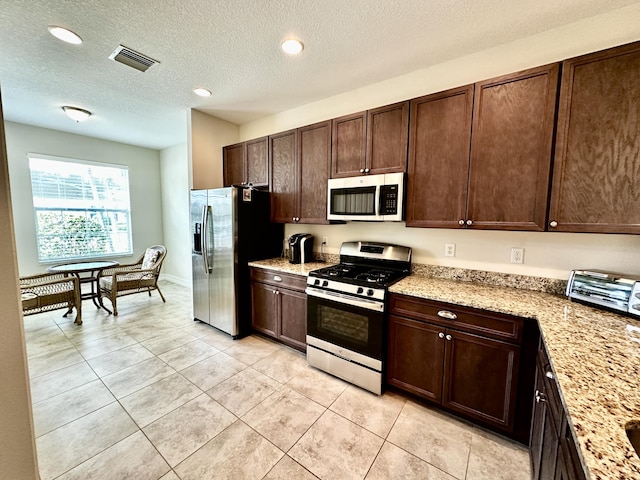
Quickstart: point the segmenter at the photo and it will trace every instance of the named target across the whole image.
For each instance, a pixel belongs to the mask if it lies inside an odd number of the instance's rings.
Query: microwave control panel
[[[381,185],[380,200],[380,215],[394,215],[398,213],[398,185]]]

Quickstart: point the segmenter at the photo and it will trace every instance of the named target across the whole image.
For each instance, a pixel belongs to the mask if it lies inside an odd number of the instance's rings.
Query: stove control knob
[[[322,282],[322,286],[325,287],[329,286],[328,285],[328,281],[326,280],[325,280]]]
[[[320,284],[320,280],[319,279],[315,279],[314,281],[314,285],[318,285]]]
[[[371,296],[375,293],[374,292],[372,289],[368,289],[367,291],[367,295],[370,296]]]
[[[362,294],[364,290],[363,289],[362,287],[358,287],[356,293],[358,294]]]

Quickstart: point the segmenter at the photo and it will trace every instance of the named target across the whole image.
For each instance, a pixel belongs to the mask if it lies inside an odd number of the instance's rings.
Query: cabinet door
[[[532,470],[532,480],[538,480],[540,477],[540,469],[542,461],[542,457],[546,415],[547,413],[544,382],[542,371],[539,367],[536,370],[535,391],[530,440],[530,453]]]
[[[299,350],[306,351],[306,327],[307,323],[306,312],[307,301],[305,293],[291,290],[279,289],[280,315],[280,319],[279,340]]]
[[[444,328],[417,321],[391,315],[389,315],[389,335],[387,373],[387,382],[406,391],[436,402],[440,402],[442,396],[443,366],[445,340],[438,335],[444,332]]]
[[[354,176],[360,175],[364,173],[366,149],[366,112],[360,112],[360,113],[349,115],[332,120],[332,145],[331,178]]]
[[[409,120],[409,102],[403,102],[374,109],[367,112],[367,132],[366,165],[370,174],[380,174],[406,171],[407,163],[408,134]]]
[[[252,320],[252,327],[257,331],[274,338],[277,338],[278,312],[277,296],[276,293],[277,289],[269,285],[255,282],[251,282]]]
[[[565,420],[564,425],[564,432],[559,441],[558,455],[555,473],[555,480],[585,480],[586,476],[582,467],[581,461],[577,451],[575,441],[568,425]]]
[[[233,145],[223,147],[223,166],[224,186],[228,186],[245,182],[245,142]]]
[[[299,189],[299,210],[300,223],[327,224],[327,182],[329,174],[331,159],[331,122],[327,121],[298,129],[298,151],[300,184]]]
[[[461,228],[458,222],[466,220],[466,208],[473,100],[473,85],[471,85],[411,100],[406,226],[415,227]]]
[[[515,345],[452,330],[447,330],[442,405],[483,422],[507,431],[512,431],[514,422],[520,347]]]
[[[563,63],[563,68],[558,119],[556,150],[554,164],[549,230],[575,232],[640,233],[640,116],[637,109],[640,101],[640,42],[568,60]]]
[[[297,145],[297,133],[295,129],[269,137],[269,154],[271,165],[271,217],[273,222],[280,223],[292,223],[297,214],[298,172],[296,149]]]
[[[265,186],[269,184],[268,157],[268,137],[263,137],[258,139],[252,140],[246,142],[246,181],[257,186]]]
[[[468,202],[468,217],[474,228],[543,231],[546,226],[546,218],[549,193],[552,146],[559,71],[559,64],[553,64],[477,83],[475,89],[471,159],[470,164]]]

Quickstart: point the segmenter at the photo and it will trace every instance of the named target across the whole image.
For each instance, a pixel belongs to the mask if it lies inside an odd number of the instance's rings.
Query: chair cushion
[[[22,292],[21,295],[22,307],[23,309],[27,309],[34,308],[38,306],[38,297],[36,294],[29,292]]]
[[[157,261],[161,253],[160,250],[155,249],[151,248],[146,248],[143,260],[141,267],[143,269],[150,269],[154,268]]]
[[[155,280],[152,274],[148,274],[140,275],[140,273],[133,272],[125,275],[119,274],[117,276],[117,290],[122,291],[144,287],[155,287]],[[110,291],[112,290],[112,276],[100,277],[100,288]]]

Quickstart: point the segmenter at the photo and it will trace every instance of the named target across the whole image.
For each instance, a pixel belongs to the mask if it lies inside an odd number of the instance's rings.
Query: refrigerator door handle
[[[208,261],[209,248],[208,241],[208,212],[209,206],[204,204],[202,215],[202,255],[204,271],[207,276],[210,272]]]

